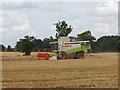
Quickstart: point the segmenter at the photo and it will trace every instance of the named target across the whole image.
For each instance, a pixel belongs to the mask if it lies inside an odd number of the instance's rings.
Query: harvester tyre
[[[67,59],[67,55],[63,50],[61,56],[62,57],[57,56],[57,59]]]
[[[67,54],[63,51],[62,50],[62,55],[61,59],[67,59]]]
[[[79,52],[78,54],[77,52],[76,58],[79,59],[83,59],[84,57],[84,52]]]

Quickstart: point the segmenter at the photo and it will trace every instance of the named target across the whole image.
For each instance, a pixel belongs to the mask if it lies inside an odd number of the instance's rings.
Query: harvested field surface
[[[3,74],[3,88],[117,88],[118,86],[118,54],[116,53],[101,53],[91,54],[87,55],[84,59],[76,59],[56,60],[38,60],[35,55],[38,53],[32,53],[32,56],[22,56],[22,54],[20,53],[14,53],[10,52],[12,53],[3,53],[3,59],[2,63],[3,71],[2,76]]]

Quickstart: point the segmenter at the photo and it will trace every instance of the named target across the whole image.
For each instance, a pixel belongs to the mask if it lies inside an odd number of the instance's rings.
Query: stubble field
[[[84,59],[76,59],[56,60],[38,60],[38,58],[36,58],[36,54],[38,53],[32,53],[32,56],[22,56],[22,53],[16,52],[3,52],[2,69],[2,74],[3,82],[2,84],[3,88],[117,88],[118,86],[118,53],[101,53],[91,54],[87,55]]]

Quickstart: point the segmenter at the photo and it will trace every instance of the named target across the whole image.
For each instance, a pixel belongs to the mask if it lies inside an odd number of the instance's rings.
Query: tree
[[[96,43],[92,40],[96,40],[96,39],[93,35],[92,37],[91,31],[86,31],[82,33],[77,35],[77,39],[81,41],[84,41],[89,40],[90,42],[91,48],[93,51],[93,46],[94,48]]]
[[[21,44],[20,40],[18,43],[17,41],[16,47],[15,45],[16,51],[21,52],[22,52],[20,44]]]
[[[72,41],[77,41],[77,37],[71,36],[69,36],[71,42]]]
[[[0,51],[5,51],[6,47],[4,45],[0,45]]]
[[[32,36],[25,36],[24,38],[19,40],[19,43],[18,41],[16,46],[17,50],[18,50],[25,53],[24,55],[30,55],[30,54],[34,47],[34,43],[32,42],[36,39]]]
[[[7,47],[7,51],[13,51],[13,50],[9,44]]]
[[[43,39],[44,47],[44,51],[51,51],[51,47],[49,43],[54,41],[53,37],[51,36],[48,38]]]
[[[91,35],[91,31],[86,31],[82,33],[77,35],[78,40],[82,41],[87,40],[92,41],[97,39],[95,37]]]
[[[103,36],[99,38],[95,43],[96,43],[93,50],[96,52],[119,52],[120,50],[120,44],[119,39],[120,41],[120,36]]]
[[[35,51],[43,51],[44,45],[42,40],[40,39],[36,39],[33,41],[35,46],[33,49]]]
[[[56,25],[56,29],[57,33],[56,34],[56,38],[58,38],[64,36],[68,36],[68,34],[72,31],[73,27],[72,29],[71,24],[69,27],[68,24],[64,21],[59,22],[61,21],[57,22],[59,23],[53,24]]]

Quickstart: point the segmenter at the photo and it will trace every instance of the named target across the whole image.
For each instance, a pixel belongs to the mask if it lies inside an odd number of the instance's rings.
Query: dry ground
[[[3,74],[3,88],[117,88],[118,86],[118,54],[116,53],[103,53],[91,54],[85,57],[85,59],[77,59],[57,60],[38,60],[35,55],[38,53],[32,53],[32,56],[22,56],[22,53],[3,53],[3,62],[2,60],[3,71],[2,76]]]

